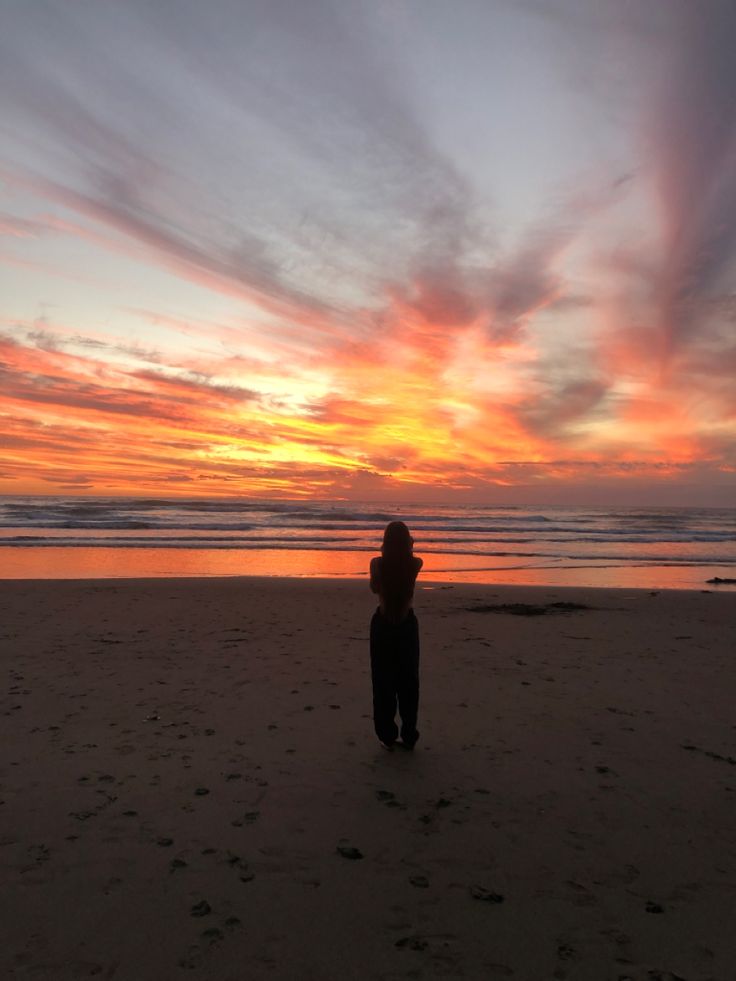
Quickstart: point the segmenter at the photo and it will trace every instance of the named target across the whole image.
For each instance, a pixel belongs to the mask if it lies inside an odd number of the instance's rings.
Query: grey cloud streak
[[[133,239],[179,269],[205,278],[210,287],[244,291],[283,316],[308,313],[334,318],[376,299],[374,289],[413,251],[439,241],[453,248],[468,222],[469,202],[464,180],[432,146],[401,93],[394,69],[356,10],[344,15],[341,5],[313,1],[304,6],[280,2],[204,5],[189,2],[100,4],[84,9],[40,2],[16,15],[16,38],[2,45],[2,79],[10,122],[19,134],[15,153],[30,140],[42,140],[51,172],[39,171],[30,183],[40,195]],[[6,154],[6,170],[15,171],[13,146]]]
[[[653,109],[654,159],[664,215],[665,237],[660,302],[663,323],[671,345],[687,340],[693,324],[693,315],[701,314],[699,304],[721,290],[736,289],[736,54],[736,5],[730,0],[708,0],[701,4],[689,4],[679,0],[671,5],[677,34],[661,97]]]

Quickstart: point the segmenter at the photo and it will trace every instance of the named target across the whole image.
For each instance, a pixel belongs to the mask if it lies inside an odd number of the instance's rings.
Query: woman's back
[[[370,647],[374,728],[384,749],[391,750],[399,734],[395,719],[397,704],[401,718],[401,744],[408,750],[413,749],[419,737],[417,722],[419,691],[419,625],[412,608],[412,603],[416,578],[423,564],[421,559],[413,555],[413,540],[407,526],[401,521],[393,521],[385,528],[381,553],[370,561],[370,587],[379,597],[379,609],[372,615],[370,629]]]
[[[379,595],[379,603],[382,614],[387,621],[394,624],[402,622],[411,610],[416,579],[423,563],[421,559],[411,554],[396,556],[378,556],[372,559],[370,566],[371,578],[371,589]]]

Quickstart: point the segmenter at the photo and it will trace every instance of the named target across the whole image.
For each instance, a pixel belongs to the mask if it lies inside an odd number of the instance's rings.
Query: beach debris
[[[211,913],[212,909],[209,903],[205,900],[202,900],[192,906],[190,912],[192,916],[199,917],[205,916]]]
[[[347,859],[354,860],[362,859],[364,857],[361,851],[356,847],[345,845],[337,845],[337,852],[343,857]]]
[[[412,886],[419,888],[429,888],[429,881],[426,876],[419,875],[409,877],[409,881]]]
[[[645,908],[646,912],[655,914],[659,914],[664,913],[664,908],[659,904],[655,902],[651,901],[647,901]]]
[[[467,612],[488,613],[502,613],[520,616],[539,616],[547,614],[547,608],[543,606],[537,606],[529,604],[516,603],[514,604],[480,604],[465,608]]]
[[[178,858],[173,858],[170,863],[170,871],[173,872],[178,869],[183,868],[187,866],[187,862],[185,860]]]
[[[489,890],[482,886],[476,885],[470,886],[470,893],[473,898],[482,901],[497,904],[504,902],[504,896],[498,893]]]
[[[157,845],[164,847],[168,847],[173,845],[173,839],[169,837],[159,837],[156,841]]]
[[[210,793],[209,789],[204,787],[197,787],[194,792],[196,796],[204,796]]]
[[[520,603],[488,604],[478,604],[464,608],[466,612],[489,613],[497,613],[521,616],[539,616],[551,613],[566,613],[593,609],[592,607],[582,604],[571,602],[556,602],[543,605]]]

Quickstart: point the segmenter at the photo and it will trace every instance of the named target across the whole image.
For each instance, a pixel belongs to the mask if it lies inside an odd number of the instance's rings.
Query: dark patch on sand
[[[468,612],[509,614],[519,616],[539,616],[548,614],[572,612],[595,609],[587,605],[571,602],[556,602],[543,605],[538,605],[522,603],[496,604],[477,604],[463,609]]]

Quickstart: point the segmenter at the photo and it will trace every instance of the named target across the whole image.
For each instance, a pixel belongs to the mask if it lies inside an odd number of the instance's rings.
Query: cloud
[[[7,214],[0,214],[0,236],[7,236],[21,239],[36,238],[47,231],[47,227],[44,223],[34,220]]]
[[[553,438],[558,438],[563,435],[567,426],[591,418],[594,411],[600,408],[610,387],[606,380],[593,378],[583,375],[580,379],[568,381],[548,391],[543,398],[531,398],[518,410],[520,416],[531,430],[539,434],[547,434]]]
[[[0,376],[5,405],[13,405],[19,402],[81,411],[96,416],[124,415],[179,424],[187,420],[191,424],[204,405],[211,412],[256,399],[256,393],[240,386],[216,384],[205,377],[189,377],[150,370],[115,370],[100,363],[92,376],[89,370],[95,363],[62,352],[54,348],[25,347],[16,340],[0,334]]]
[[[710,0],[703,4],[690,4],[678,1],[672,4],[674,38],[658,95],[647,121],[650,131],[654,174],[662,209],[662,264],[659,288],[660,317],[669,349],[688,341],[699,320],[703,303],[724,288],[726,275],[736,275],[736,62],[732,54],[736,48],[736,7],[728,0]]]
[[[145,254],[195,283],[257,304],[314,332],[347,329],[346,312],[360,331],[359,307],[376,299],[365,283],[377,284],[408,255],[440,246],[447,252],[467,234],[473,207],[466,183],[451,163],[436,151],[402,92],[400,78],[373,28],[356,7],[349,15],[331,3],[313,2],[306,17],[289,4],[221,5],[217,18],[198,4],[183,2],[171,13],[135,2],[114,12],[109,6],[86,12],[85,18],[40,7],[16,17],[14,42],[3,47],[9,118],[24,120],[23,139],[42,138],[48,150],[43,171],[6,164],[6,179],[86,219],[75,231],[103,244],[100,229],[123,236]],[[180,97],[183,91],[199,93],[210,111],[197,113],[198,146],[191,143],[192,116]],[[199,180],[203,166],[212,184]],[[226,199],[237,186],[236,202]]]
[[[41,471],[69,487],[75,458],[83,475],[107,487],[182,485],[279,494],[478,494],[512,484],[682,475],[684,464],[731,465],[734,455],[733,265],[735,216],[733,4],[584,5],[581,0],[522,5],[538,12],[539,43],[517,76],[512,63],[495,66],[469,24],[506,21],[496,7],[464,15],[455,40],[484,66],[483,85],[465,88],[441,36],[430,38],[423,11],[409,5],[382,20],[366,5],[255,0],[251,3],[133,2],[87,7],[33,4],[15,10],[0,44],[0,80],[7,131],[1,161],[13,214],[0,219],[8,260],[22,269],[13,302],[26,318],[3,311],[2,396],[16,473]],[[591,77],[588,126],[566,147],[562,120],[541,118],[550,60],[577,50]],[[548,133],[548,155],[510,186],[512,201],[494,200],[480,173],[512,132],[521,158],[537,127]],[[32,317],[56,284],[67,305],[57,323]],[[100,298],[110,269],[126,269],[137,260],[131,280],[113,285],[124,306]],[[64,270],[87,288],[72,300],[50,277]],[[589,94],[562,92],[576,106]],[[412,76],[431,62],[431,79]]]

